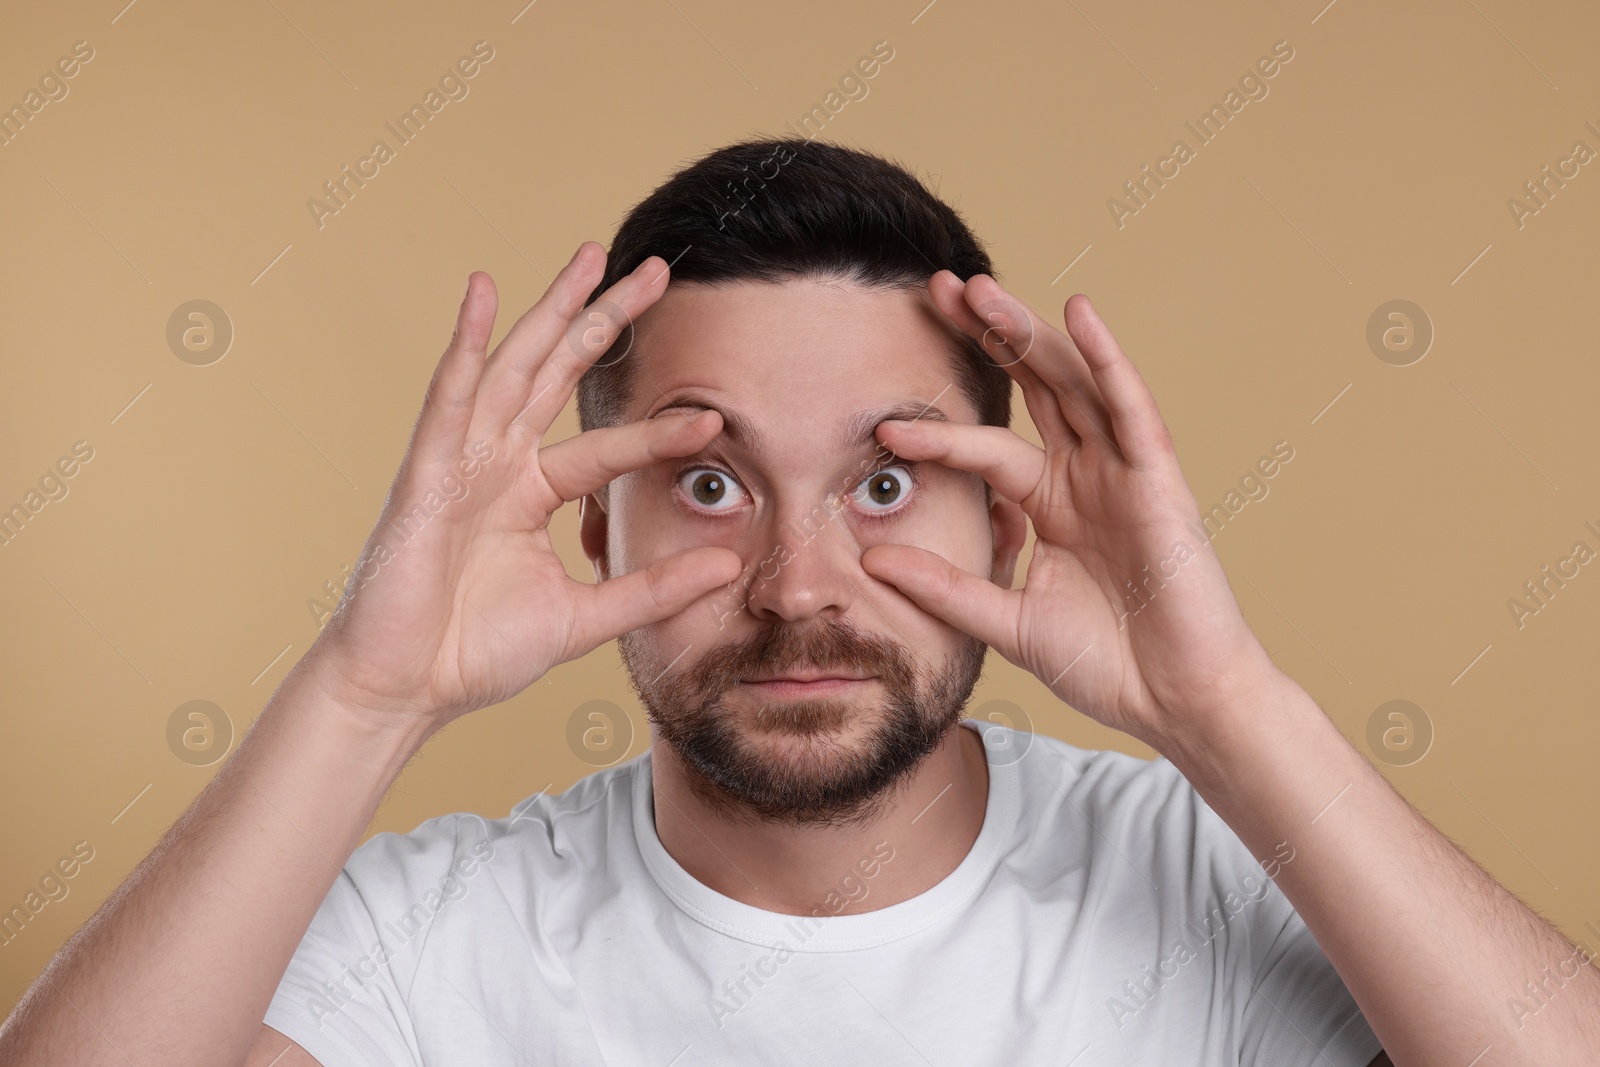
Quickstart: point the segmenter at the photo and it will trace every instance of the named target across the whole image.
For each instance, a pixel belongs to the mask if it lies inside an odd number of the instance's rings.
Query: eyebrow
[[[949,416],[933,402],[905,401],[886,408],[855,414],[846,424],[845,445],[858,451],[869,445],[878,446],[874,432],[879,423],[890,420],[915,421],[921,419],[949,422]],[[654,418],[663,411],[679,408],[685,408],[717,411],[724,421],[721,437],[726,437],[758,459],[765,458],[764,443],[751,422],[738,412],[726,410],[701,394],[689,392],[678,395],[651,411],[645,418]]]

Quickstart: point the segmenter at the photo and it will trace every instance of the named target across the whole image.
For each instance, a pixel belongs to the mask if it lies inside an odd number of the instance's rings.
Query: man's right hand
[[[393,715],[422,716],[429,731],[467,712],[511,698],[551,669],[639,626],[673,615],[712,589],[736,580],[742,565],[735,552],[709,547],[686,550],[649,568],[591,585],[571,579],[551,543],[547,525],[559,506],[593,492],[622,473],[700,449],[722,429],[715,411],[597,428],[554,444],[540,444],[584,372],[666,288],[668,266],[652,255],[578,317],[584,300],[604,273],[605,251],[586,241],[537,303],[516,322],[488,360],[484,358],[498,306],[494,282],[480,271],[471,274],[452,340],[435,373],[406,455],[342,603],[313,649],[314,669],[344,704]]]
[[[180,1067],[316,1061],[263,1022],[274,991],[341,867],[360,843],[387,789],[429,734],[454,717],[513,696],[553,667],[629,630],[671,615],[739,574],[740,559],[727,549],[697,547],[642,570],[590,584],[571,579],[552,547],[547,525],[554,511],[628,471],[700,449],[721,430],[720,416],[670,417],[592,430],[552,445],[541,441],[582,375],[666,288],[667,263],[652,256],[579,318],[584,301],[603,275],[604,249],[586,241],[543,296],[485,359],[497,305],[492,278],[473,273],[453,338],[433,377],[408,449],[351,587],[311,651],[288,673],[236,750],[153,850],[53,959],[0,1029],[0,1062],[89,1065],[138,1063]]]

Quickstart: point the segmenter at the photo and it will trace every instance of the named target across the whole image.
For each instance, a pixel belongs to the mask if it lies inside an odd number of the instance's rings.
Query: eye
[[[909,498],[914,487],[914,477],[907,467],[898,465],[877,470],[864,479],[854,493],[855,500],[868,512],[887,512],[893,510]]]
[[[699,508],[714,512],[727,511],[741,503],[746,495],[744,489],[723,471],[707,468],[693,468],[682,472],[677,483],[682,492]]]

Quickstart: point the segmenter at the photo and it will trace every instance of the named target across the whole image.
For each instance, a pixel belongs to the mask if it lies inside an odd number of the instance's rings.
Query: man
[[[726,147],[678,173],[628,215],[608,257],[588,241],[486,360],[497,300],[491,279],[474,273],[388,501],[341,608],[210,786],[124,885],[59,954],[0,1033],[5,1062],[194,1065],[839,1063],[930,1064],[1577,1064],[1600,1045],[1600,980],[1578,951],[1413,812],[1267,655],[1238,611],[1151,395],[1085,297],[1068,300],[1062,334],[1004,291],[966,225],[910,175],[882,159],[819,143],[758,141]],[[355,847],[388,786],[433,731],[615,638],[655,731],[650,752],[495,820],[453,814]],[[1150,763],[960,718],[988,646],[1034,674],[1060,701],[1146,742],[1165,758]],[[546,530],[560,505],[576,501],[596,585],[570,580]],[[552,444],[544,436],[576,387],[584,433]],[[1008,430],[1011,382],[1018,382],[1043,448]],[[1022,589],[1010,588],[1029,522],[1037,537]],[[426,504],[430,517],[396,550],[390,534]]]

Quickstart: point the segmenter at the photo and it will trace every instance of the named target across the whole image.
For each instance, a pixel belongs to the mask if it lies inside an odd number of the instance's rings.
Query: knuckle
[[[450,406],[449,399],[440,375],[436,373],[426,389],[424,400],[424,407],[435,410]]]
[[[935,603],[942,607],[951,603],[956,593],[958,582],[958,576],[954,568],[948,565],[941,569],[938,577],[940,586]]]
[[[657,565],[647,569],[644,573],[644,588],[650,604],[653,609],[658,612],[666,610],[667,606],[663,576]]]

